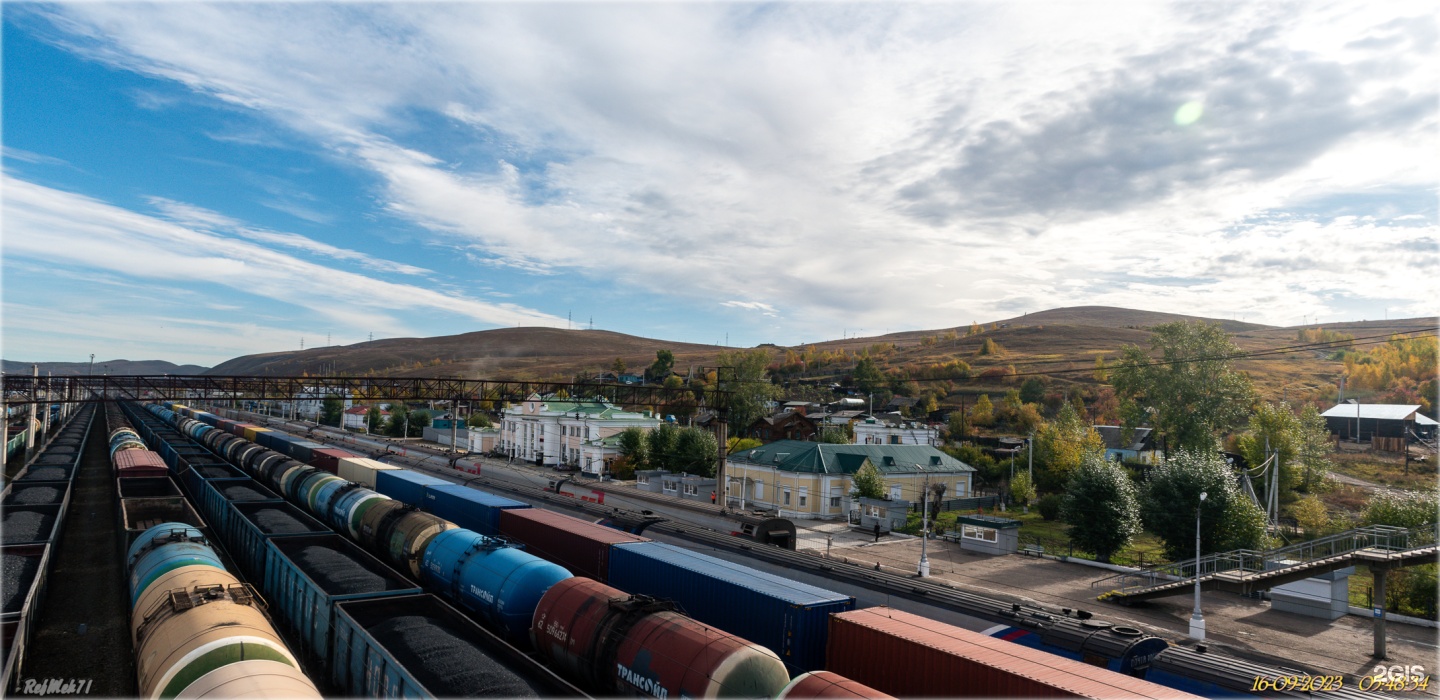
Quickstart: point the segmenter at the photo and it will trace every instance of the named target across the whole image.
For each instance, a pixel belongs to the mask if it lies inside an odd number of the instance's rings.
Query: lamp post
[[[921,494],[922,502],[922,550],[917,574],[921,577],[929,577],[930,567],[927,554],[928,530],[928,498],[930,479],[928,472],[924,480]]]
[[[1199,641],[1205,641],[1205,624],[1201,608],[1201,588],[1200,575],[1201,553],[1201,508],[1208,494],[1202,491],[1197,505],[1196,518],[1197,523],[1196,534],[1196,559],[1194,571],[1195,582],[1194,587],[1194,608],[1190,624],[1190,636]]]

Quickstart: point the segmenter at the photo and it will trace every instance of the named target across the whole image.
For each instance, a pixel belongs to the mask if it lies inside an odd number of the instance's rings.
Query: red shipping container
[[[876,700],[882,700],[892,697],[863,684],[829,671],[818,671],[803,674],[791,682],[778,696],[777,700],[808,698],[866,698]]]
[[[113,462],[117,476],[123,478],[168,476],[168,467],[157,453],[149,450],[130,449],[117,451],[113,456]]]
[[[615,544],[649,542],[647,538],[582,520],[565,514],[530,508],[508,508],[500,511],[499,536],[525,545],[527,552],[562,566],[578,576],[585,576],[602,581],[607,580],[610,550]]]
[[[658,606],[652,599],[632,596],[588,578],[573,577],[554,584],[539,602],[532,623],[531,638],[541,659],[567,677],[579,678],[605,695],[708,698],[723,697],[767,698],[775,696],[789,681],[788,673],[777,655],[767,649]]]
[[[323,449],[312,449],[311,454],[311,460],[310,464],[331,474],[337,474],[340,459],[361,457],[361,456],[345,450],[330,448]]]
[[[881,606],[831,615],[826,668],[897,697],[1046,697],[1199,699],[1195,695],[898,610]]]

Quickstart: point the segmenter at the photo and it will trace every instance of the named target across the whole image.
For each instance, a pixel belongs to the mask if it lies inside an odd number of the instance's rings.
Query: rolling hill
[[[3,360],[3,371],[7,374],[29,374],[32,370],[32,365],[37,365],[42,377],[48,372],[56,376],[95,374],[107,373],[113,375],[158,375],[162,374],[183,375],[196,375],[204,373],[208,368],[196,365],[177,365],[168,361],[156,360],[133,361],[121,359],[103,361],[97,360],[92,364],[88,362],[43,362],[33,363],[7,360]]]

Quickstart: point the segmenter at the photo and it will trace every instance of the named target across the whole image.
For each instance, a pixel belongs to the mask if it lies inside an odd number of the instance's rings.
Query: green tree
[[[428,412],[422,411],[413,411],[409,413],[408,430],[409,432],[408,437],[418,437],[423,436],[423,429],[431,425],[432,421],[431,416]]]
[[[410,412],[409,407],[402,402],[391,403],[389,410],[390,417],[385,428],[385,434],[391,437],[404,437],[409,414]]]
[[[765,403],[778,396],[779,389],[766,379],[766,368],[771,360],[769,352],[760,349],[720,353],[718,360],[717,384],[720,390],[730,392],[728,405],[729,411],[728,420],[733,430],[740,431],[747,428],[766,413]]]
[[[320,414],[318,422],[325,425],[336,426],[340,426],[344,408],[344,404],[342,399],[336,396],[329,396],[323,400]]]
[[[1240,549],[1263,549],[1265,541],[1266,518],[1263,511],[1240,491],[1228,464],[1214,451],[1194,452],[1181,449],[1166,458],[1152,474],[1142,496],[1142,517],[1147,528],[1162,539],[1167,557],[1176,561],[1195,558],[1196,507],[1200,504],[1202,525],[1201,548],[1204,554]],[[1202,491],[1208,495],[1202,505],[1199,497]]]
[[[672,376],[672,371],[674,364],[674,355],[671,350],[665,349],[656,351],[656,359],[646,371],[646,376],[649,381],[663,381]]]
[[[1005,349],[991,338],[985,338],[977,352],[978,356],[997,356],[1005,353]]]
[[[1298,469],[1299,435],[1299,421],[1286,403],[1275,404],[1267,402],[1259,405],[1249,421],[1249,430],[1236,440],[1237,447],[1250,465],[1260,465],[1270,458],[1267,449],[1279,454],[1280,464],[1279,488],[1283,500],[1298,485],[1302,469]],[[1266,481],[1262,479],[1256,486],[1263,493]]]
[[[1325,419],[1314,405],[1307,405],[1302,411],[1297,420],[1298,426],[1297,456],[1303,472],[1300,487],[1304,491],[1312,493],[1322,489],[1327,483],[1329,472],[1335,467],[1330,458],[1332,448],[1330,440],[1330,433]]]
[[[1093,377],[1096,382],[1103,383],[1107,382],[1109,378],[1109,372],[1105,357],[1104,355],[1098,355],[1095,360],[1093,373]]]
[[[632,469],[648,469],[650,443],[648,435],[650,431],[637,426],[632,426],[619,433],[618,450]]]
[[[493,427],[493,423],[490,418],[485,412],[477,411],[469,414],[466,420],[467,427],[472,428],[486,428]]]
[[[1119,398],[1124,427],[1134,428],[1148,422],[1157,430],[1171,450],[1213,450],[1217,445],[1217,434],[1233,429],[1247,415],[1254,393],[1248,378],[1233,369],[1230,357],[1239,352],[1227,333],[1217,324],[1176,322],[1155,326],[1149,343],[1156,357],[1135,345],[1124,345],[1119,363],[1111,371],[1112,384]]]
[[[955,410],[951,412],[948,418],[947,425],[950,440],[955,441],[961,440],[968,434],[968,425],[967,418],[964,411]]]
[[[1406,528],[1414,528],[1436,522],[1440,507],[1436,491],[1421,492],[1377,492],[1367,504],[1361,520],[1367,525],[1387,525]]]
[[[1019,391],[1020,398],[1023,403],[1039,403],[1044,398],[1045,388],[1045,383],[1038,377],[1029,377],[1023,382]]]
[[[1037,405],[1032,403],[1025,403],[1017,410],[1013,419],[1012,423],[1016,430],[1023,433],[1031,433],[1038,429],[1044,422]]]
[[[1012,500],[1018,505],[1025,506],[1035,497],[1035,490],[1028,473],[1024,471],[1020,471],[1010,483],[1010,491]]]
[[[1072,404],[1066,403],[1061,408],[1055,420],[1041,426],[1035,433],[1034,446],[1038,474],[1037,483],[1043,491],[1056,491],[1066,487],[1073,475],[1089,454],[1099,453],[1103,459],[1104,446],[1103,441],[1097,432],[1083,420]]]
[[[1101,562],[1108,562],[1113,555],[1127,546],[1141,531],[1140,506],[1136,488],[1123,467],[1116,463],[1105,459],[1103,453],[1088,452],[1067,485],[1060,510],[1060,517],[1069,525],[1068,534],[1073,544],[1085,551],[1093,552]]]
[[[852,478],[852,498],[866,498],[879,499],[884,497],[886,492],[886,484],[884,478],[874,464],[867,460],[857,471]]]
[[[854,384],[860,392],[868,394],[881,389],[886,383],[885,378],[872,358],[866,356],[860,358],[852,374]]]
[[[987,394],[982,394],[970,409],[970,420],[974,425],[983,426],[990,426],[995,422],[994,409],[992,403]]]
[[[622,358],[618,357],[617,356],[611,366],[611,371],[615,373],[617,376],[625,373],[627,368],[626,364]]]
[[[718,454],[718,443],[714,435],[708,431],[695,427],[688,427],[680,430],[677,436],[672,462],[674,469],[682,472],[709,477],[714,475]]]
[[[384,413],[378,404],[373,404],[367,410],[366,417],[367,431],[371,433],[381,433],[385,426],[385,418]]]
[[[849,444],[853,441],[848,434],[846,426],[827,426],[821,430],[818,441],[822,443],[835,444]]]
[[[680,432],[680,428],[674,424],[665,422],[647,433],[648,453],[647,465],[652,469],[664,469],[670,471],[681,471],[677,467],[675,462]]]
[[[753,438],[730,437],[727,443],[727,456],[759,447],[764,444],[761,440]]]

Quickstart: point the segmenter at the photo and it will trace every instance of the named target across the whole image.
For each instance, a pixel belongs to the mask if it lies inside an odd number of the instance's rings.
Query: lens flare
[[[1173,118],[1175,123],[1180,126],[1188,126],[1198,121],[1201,117],[1203,113],[1203,104],[1198,101],[1191,101],[1183,104],[1176,111]]]

